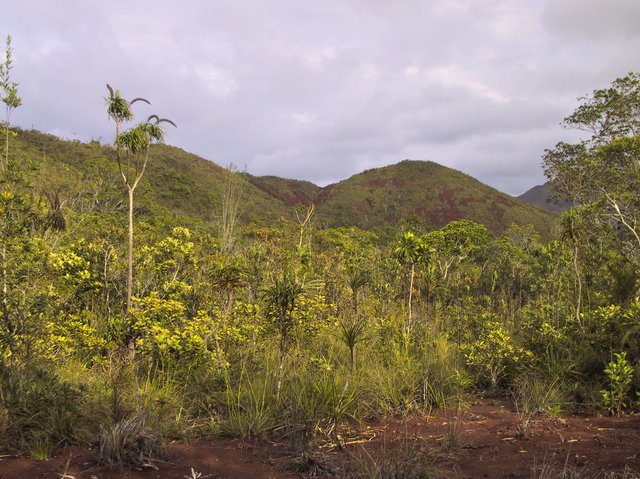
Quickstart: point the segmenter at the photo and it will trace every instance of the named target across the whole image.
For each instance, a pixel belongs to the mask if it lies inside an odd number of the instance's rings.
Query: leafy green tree
[[[2,322],[2,341],[4,348],[3,357],[15,357],[18,347],[19,337],[23,331],[19,297],[16,293],[24,284],[25,278],[25,253],[32,248],[31,233],[31,227],[37,214],[33,204],[25,196],[17,194],[11,191],[1,191],[0,196],[0,265],[2,277],[0,296],[0,314]]]
[[[572,114],[565,118],[564,122],[565,126],[581,130],[590,133],[591,137],[588,141],[592,144],[606,144],[617,138],[628,136],[637,136],[640,132],[640,77],[638,73],[631,72],[625,76],[614,80],[609,88],[595,90],[592,94],[579,98],[583,102]]]
[[[560,142],[552,149],[546,150],[543,160],[546,175],[553,185],[556,198],[572,200],[577,204],[589,205],[593,223],[599,228],[592,230],[596,235],[609,234],[614,240],[618,249],[638,264],[640,260],[638,253],[640,246],[640,135],[640,74],[630,73],[624,77],[616,79],[609,88],[595,90],[592,95],[581,98],[582,104],[564,120],[564,126],[591,133],[590,137],[575,144]]]
[[[483,246],[487,244],[491,236],[489,232],[485,226],[469,220],[461,220],[459,221],[453,221],[444,227],[440,229],[427,234],[424,238],[425,243],[434,251],[433,257],[441,273],[443,280],[447,279],[453,266],[461,263],[475,253]]]

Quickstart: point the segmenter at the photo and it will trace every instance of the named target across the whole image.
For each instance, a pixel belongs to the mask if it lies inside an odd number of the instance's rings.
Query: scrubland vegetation
[[[223,171],[224,193],[211,208],[215,220],[191,221],[164,210],[144,195],[171,195],[172,183],[162,192],[151,192],[142,165],[154,162],[153,139],[163,139],[158,116],[129,129],[126,115],[120,117],[113,148],[75,143],[79,169],[56,170],[58,186],[46,180],[46,151],[39,157],[21,143],[20,135],[37,135],[11,128],[9,113],[3,125],[0,196],[0,448],[44,459],[62,444],[98,445],[104,462],[117,466],[148,462],[164,441],[197,437],[233,437],[274,436],[285,439],[291,452],[304,454],[323,442],[340,447],[346,432],[368,420],[424,414],[444,407],[461,408],[477,391],[512,395],[522,415],[524,435],[529,417],[536,414],[556,415],[587,407],[623,414],[638,407],[640,335],[640,303],[638,299],[640,186],[639,153],[640,89],[638,77],[633,74],[588,97],[567,124],[591,129],[592,137],[577,145],[560,144],[546,153],[544,166],[559,195],[580,205],[561,215],[554,240],[542,240],[533,227],[513,226],[499,236],[474,221],[458,220],[434,231],[414,216],[398,221],[390,239],[356,227],[323,228],[316,224],[313,206],[300,206],[289,218],[259,223],[245,221],[246,185],[243,174]],[[2,87],[7,113],[20,105],[7,61],[3,65]],[[122,109],[136,110],[113,89],[106,101],[118,98]],[[135,200],[130,187],[141,178]]]

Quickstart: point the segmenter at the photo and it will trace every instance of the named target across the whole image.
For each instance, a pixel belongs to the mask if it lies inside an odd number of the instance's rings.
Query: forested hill
[[[439,228],[454,220],[469,219],[483,224],[495,233],[501,233],[512,224],[532,224],[544,237],[549,237],[554,216],[498,191],[461,172],[431,162],[406,160],[394,165],[366,171],[325,189],[320,196],[318,215],[333,227],[348,223],[366,229],[384,225],[394,225],[403,218],[413,215],[433,229]]]
[[[550,237],[554,215],[502,193],[462,173],[431,162],[406,161],[394,165],[366,171],[338,183],[322,188],[309,182],[268,176],[242,175],[248,180],[244,187],[242,221],[268,225],[280,218],[295,219],[294,209],[301,205],[316,204],[316,219],[324,226],[353,226],[382,232],[392,227],[405,217],[413,216],[422,221],[430,228],[440,228],[452,220],[468,219],[484,224],[493,232],[500,233],[511,224],[533,224],[543,237]],[[62,200],[83,197],[102,209],[116,208],[125,198],[112,149],[96,141],[85,143],[64,140],[32,130],[19,131],[12,143],[16,157],[24,161],[37,160],[39,170],[36,176],[37,189],[43,192],[56,192]],[[151,158],[141,186],[136,214],[155,218],[156,223],[162,217],[173,223],[210,223],[219,215],[227,171],[219,165],[175,147],[154,144],[151,151]]]
[[[365,171],[338,183],[321,188],[308,182],[281,179],[276,177],[248,177],[251,183],[266,192],[290,204],[316,204],[318,217],[328,226],[357,226],[364,229],[379,230],[396,225],[403,218],[414,216],[433,229],[439,228],[454,220],[469,219],[483,224],[496,233],[500,233],[513,223],[521,225],[532,224],[545,237],[550,237],[555,216],[549,212],[526,203],[496,190],[463,173],[432,162],[406,160],[394,165]]]

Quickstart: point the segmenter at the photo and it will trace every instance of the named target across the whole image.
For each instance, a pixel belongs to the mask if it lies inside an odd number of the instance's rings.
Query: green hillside
[[[366,171],[334,185],[325,188],[319,198],[317,215],[330,226],[353,225],[367,229],[396,224],[401,219],[414,214],[432,228],[439,228],[454,220],[468,219],[484,224],[493,232],[500,233],[513,223],[521,225],[532,224],[545,238],[550,236],[554,217],[551,213],[524,203],[490,187],[461,172],[430,162],[406,160],[398,164]]]
[[[93,198],[94,206],[105,208],[119,208],[125,196],[112,149],[95,141],[88,143],[62,140],[54,136],[32,131],[19,131],[12,144],[17,157],[25,160],[38,159],[37,187],[44,192],[58,190],[64,198]],[[177,221],[211,223],[219,214],[227,171],[214,163],[178,148],[166,145],[152,145],[149,163],[138,196],[137,215],[154,214],[148,215],[150,220],[156,214],[172,217]],[[243,218],[245,222],[267,223],[291,214],[292,207],[247,182],[244,186],[244,203]]]
[[[286,179],[274,176],[258,176],[246,175],[249,182],[269,195],[279,199],[288,204],[294,205],[298,204],[307,205],[318,202],[318,198],[323,189],[320,187],[308,181],[290,179]]]
[[[366,171],[333,185],[322,188],[309,182],[268,176],[259,177],[245,174],[242,221],[270,225],[279,218],[295,218],[293,210],[298,205],[316,204],[317,218],[323,226],[352,226],[382,232],[395,225],[403,218],[414,215],[431,228],[439,228],[453,220],[468,219],[484,224],[493,232],[500,233],[511,224],[531,224],[545,237],[549,237],[554,218],[552,214],[529,205],[487,186],[467,175],[432,162],[406,161],[390,166]],[[104,212],[123,209],[125,197],[112,149],[95,141],[88,143],[64,140],[35,131],[19,131],[13,145],[16,156],[24,161],[38,160],[39,168],[35,181],[42,192],[57,192],[63,200],[88,203],[85,207]],[[219,214],[227,171],[214,163],[175,147],[164,145],[153,145],[149,164],[137,197],[136,215],[152,222],[161,217],[174,223],[213,224]]]

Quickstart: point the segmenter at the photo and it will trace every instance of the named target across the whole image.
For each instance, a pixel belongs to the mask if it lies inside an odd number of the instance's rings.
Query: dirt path
[[[640,474],[640,415],[626,415],[619,418],[589,415],[564,416],[556,419],[536,416],[523,432],[522,421],[507,402],[469,406],[459,415],[454,411],[440,411],[434,416],[410,419],[406,421],[393,420],[384,424],[362,426],[359,434],[346,444],[343,451],[326,449],[317,454],[337,469],[348,470],[363,465],[353,457],[368,457],[374,460],[387,453],[385,449],[402,449],[401,443],[427,457],[440,470],[455,478],[531,478],[533,466],[568,465],[581,473],[581,477],[594,477],[603,472],[619,472],[626,468]],[[96,450],[69,447],[60,451],[49,461],[35,461],[24,457],[0,457],[0,479],[60,478],[65,479],[112,479],[119,478],[142,479],[190,478],[193,471],[201,474],[200,478],[272,479],[301,478],[301,474],[292,471],[293,456],[287,453],[285,445],[267,441],[205,440],[186,444],[167,444],[163,458],[154,463],[154,468],[124,471],[110,470],[98,464]]]

